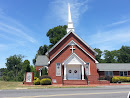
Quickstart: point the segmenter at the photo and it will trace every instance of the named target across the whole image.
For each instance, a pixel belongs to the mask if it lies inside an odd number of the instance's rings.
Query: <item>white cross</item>
[[[73,48],[73,45],[72,48],[69,49],[72,49],[72,54],[74,49],[75,50],[75,48]]]

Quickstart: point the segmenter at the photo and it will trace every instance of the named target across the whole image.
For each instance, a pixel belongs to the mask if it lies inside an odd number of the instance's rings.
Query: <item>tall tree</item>
[[[66,31],[67,25],[61,26],[60,25],[51,29],[47,32],[46,36],[49,37],[50,42],[51,44],[49,46],[45,45],[44,46],[40,46],[38,51],[37,52],[37,53],[34,59],[33,58],[33,63],[35,66],[37,55],[45,55],[45,53],[59,41],[67,32]]]
[[[117,54],[118,60],[118,62],[121,63],[130,63],[130,47],[128,46],[122,46],[120,50],[118,50],[118,56]]]
[[[45,55],[46,51],[47,53],[48,47],[47,45],[43,45],[45,46],[40,46],[38,51],[37,52],[37,53],[34,59],[33,58],[33,63],[35,66],[37,56],[40,55]]]
[[[27,60],[25,60],[22,65],[23,72],[30,72],[31,71],[30,66],[30,62]]]
[[[101,57],[103,52],[98,48],[93,49],[99,54],[95,56],[95,59],[99,62],[101,63],[102,61]]]
[[[67,26],[66,25],[62,26],[59,25],[59,26],[53,28],[48,31],[46,35],[47,35],[47,38],[48,36],[51,44],[49,48],[50,48],[56,44],[67,32],[66,31]]]
[[[116,50],[112,51],[104,50],[104,59],[105,57],[104,62],[107,63],[116,63],[117,61],[117,51]]]

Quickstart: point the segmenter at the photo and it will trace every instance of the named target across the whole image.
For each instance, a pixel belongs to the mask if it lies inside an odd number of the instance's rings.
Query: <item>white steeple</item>
[[[70,4],[68,2],[68,23],[67,34],[70,30],[74,31],[73,23],[71,17]]]

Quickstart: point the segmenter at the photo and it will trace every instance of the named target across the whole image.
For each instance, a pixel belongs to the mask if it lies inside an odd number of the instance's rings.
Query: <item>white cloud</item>
[[[88,42],[89,40],[90,45],[100,48],[102,50],[112,50],[116,48],[120,48],[117,46],[127,45],[125,44],[130,45],[130,30],[129,26],[125,27],[124,27],[116,29],[105,31],[99,31],[95,34],[88,37]]]
[[[14,19],[7,16],[1,15],[0,16],[0,22],[1,20],[0,25],[0,32],[4,32],[14,35],[12,36],[16,36],[20,38],[24,38],[23,39],[28,41],[32,43],[35,43],[36,41],[32,36],[28,35],[28,33],[32,34],[34,32],[31,31],[19,22],[15,20]]]
[[[112,23],[107,25],[107,27],[115,26],[118,25],[123,24],[129,22],[130,22],[130,19],[125,19],[127,20],[123,20]]]
[[[50,3],[50,7],[52,10],[53,14],[57,14],[55,15],[62,21],[64,21],[64,23],[67,23],[68,19],[68,4],[69,2],[71,7],[72,21],[75,23],[73,24],[78,24],[80,15],[81,15],[87,11],[88,9],[88,3],[87,5],[88,1],[89,0],[54,0],[54,1]]]

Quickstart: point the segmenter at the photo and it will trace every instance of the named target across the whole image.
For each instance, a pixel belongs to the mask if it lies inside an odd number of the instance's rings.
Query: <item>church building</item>
[[[51,78],[52,80],[52,84],[56,84],[73,85],[71,84],[78,85],[87,85],[88,83],[91,84],[109,84],[109,81],[99,81],[99,75],[97,67],[98,62],[95,58],[95,57],[97,54],[97,52],[93,49],[83,40],[75,33],[72,20],[71,18],[70,5],[68,5],[68,23],[67,34],[52,47],[46,54],[46,56],[38,56],[36,62],[36,70],[39,70],[40,76],[41,74],[41,70],[43,66],[48,66],[48,74]]]

